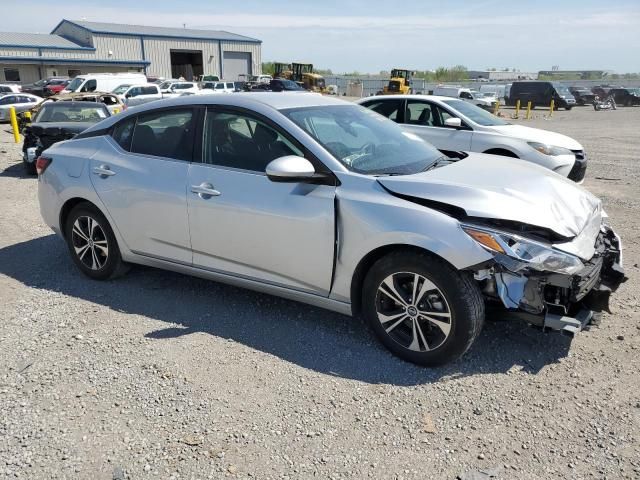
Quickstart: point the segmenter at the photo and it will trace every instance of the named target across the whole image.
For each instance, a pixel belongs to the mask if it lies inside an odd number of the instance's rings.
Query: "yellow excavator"
[[[404,69],[393,69],[391,72],[391,77],[388,83],[379,94],[389,95],[396,94],[408,94],[412,93],[411,80],[414,73],[413,71]]]

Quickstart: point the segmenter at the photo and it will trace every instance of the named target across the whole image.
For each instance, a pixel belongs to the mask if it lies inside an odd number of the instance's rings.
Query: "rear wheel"
[[[70,253],[75,264],[84,274],[93,279],[104,280],[118,276],[126,272],[127,267],[122,260],[115,236],[106,218],[95,206],[87,203],[82,203],[73,208],[67,218],[65,225],[65,236]]]
[[[23,157],[23,166],[26,174],[31,175],[35,175],[37,174],[35,162],[28,162],[26,159],[26,152]]]
[[[424,366],[436,366],[455,360],[467,351],[481,330],[484,319],[484,302],[477,286],[471,277],[458,271],[440,259],[424,253],[398,252],[387,255],[375,263],[367,275],[363,287],[363,311],[373,330],[386,347],[400,358]]]

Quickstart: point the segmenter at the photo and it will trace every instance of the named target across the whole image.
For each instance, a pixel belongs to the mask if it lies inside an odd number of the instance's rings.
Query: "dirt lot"
[[[62,242],[41,223],[36,196],[36,179],[23,176],[18,147],[12,144],[6,125],[0,125],[0,368],[0,478],[50,479],[239,478],[280,479],[318,478],[453,479],[469,471],[496,468],[499,479],[599,479],[640,478],[640,309],[638,285],[640,278],[640,108],[603,112],[581,107],[544,120],[547,111],[535,111],[536,119],[521,123],[566,133],[583,143],[590,161],[585,187],[603,198],[611,222],[625,241],[625,264],[630,279],[615,295],[610,316],[574,339],[542,333],[517,322],[489,322],[472,351],[459,362],[440,369],[421,369],[396,359],[382,348],[362,322],[308,306],[215,283],[146,268],[134,268],[126,278],[106,283],[88,281],[74,268]]]

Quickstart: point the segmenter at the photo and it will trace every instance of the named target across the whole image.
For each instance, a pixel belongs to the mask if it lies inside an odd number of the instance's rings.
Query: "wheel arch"
[[[506,148],[491,148],[486,150],[482,153],[488,154],[499,155],[514,158],[520,158],[517,154],[510,150]]]
[[[378,247],[368,253],[360,260],[355,269],[351,280],[350,295],[352,313],[355,315],[360,313],[362,309],[362,287],[367,274],[373,265],[380,259],[391,253],[399,251],[420,254],[424,254],[435,257],[451,266],[452,268],[457,270],[457,268],[443,257],[426,248],[414,245],[398,243],[399,244],[391,244]]]
[[[108,217],[105,213],[100,207],[90,200],[82,197],[73,197],[66,200],[62,206],[60,210],[59,219],[59,225],[61,234],[63,238],[66,238],[65,225],[68,217],[70,213],[76,206],[80,204],[85,203],[95,208],[103,214],[108,221]]]

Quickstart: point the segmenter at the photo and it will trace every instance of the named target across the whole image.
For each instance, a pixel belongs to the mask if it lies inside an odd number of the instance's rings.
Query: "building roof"
[[[66,22],[79,26],[93,33],[98,33],[120,35],[131,35],[157,37],[187,38],[192,39],[238,41],[256,43],[262,43],[257,39],[219,30],[209,30],[178,28],[148,26],[95,22],[80,20],[68,20],[64,19],[61,23]],[[53,33],[59,27],[54,28]]]
[[[77,44],[58,35],[50,34],[18,33],[16,32],[0,32],[0,46],[9,47],[23,47],[44,48],[67,49],[86,49]]]

